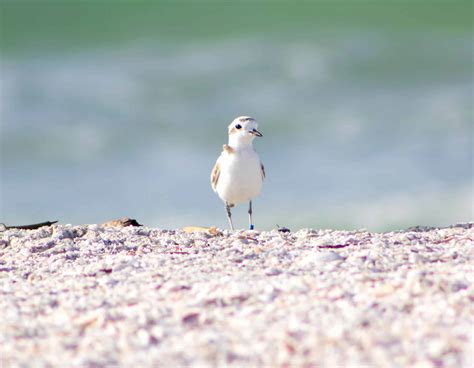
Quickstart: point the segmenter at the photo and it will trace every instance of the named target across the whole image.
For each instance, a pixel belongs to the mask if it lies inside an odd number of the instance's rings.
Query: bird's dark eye
[[[234,127],[237,129],[241,129],[243,127],[239,124],[238,124]]]

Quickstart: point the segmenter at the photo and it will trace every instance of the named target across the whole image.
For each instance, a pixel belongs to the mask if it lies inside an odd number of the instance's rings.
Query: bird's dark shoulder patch
[[[226,144],[224,144],[223,147],[224,152],[227,152],[229,154],[234,154],[235,152],[235,150],[233,148]]]

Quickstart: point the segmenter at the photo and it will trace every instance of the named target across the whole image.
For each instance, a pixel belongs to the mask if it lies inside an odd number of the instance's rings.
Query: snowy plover
[[[228,127],[229,139],[229,143],[223,146],[223,150],[214,167],[211,174],[211,184],[212,188],[224,202],[231,231],[234,230],[231,214],[231,208],[239,203],[249,202],[249,227],[252,231],[254,227],[252,220],[252,199],[259,195],[265,175],[265,170],[256,151],[253,148],[252,142],[255,137],[262,137],[262,135],[257,129],[257,122],[253,118],[246,116],[237,117]]]

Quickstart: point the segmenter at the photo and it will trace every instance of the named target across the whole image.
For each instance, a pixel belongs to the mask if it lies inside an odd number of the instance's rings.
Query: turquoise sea
[[[223,205],[210,188],[209,174],[227,136],[227,126],[238,114],[256,117],[264,137],[254,143],[266,166],[267,178],[262,196],[254,202],[256,228],[269,229],[276,226],[386,230],[416,225],[443,225],[472,220],[473,182],[473,70],[472,3],[457,1],[383,2],[368,1],[340,2],[223,2],[1,1],[0,115],[1,169],[0,221],[10,225],[58,219],[62,223],[98,223],[127,215],[148,226],[170,228],[193,225],[227,227]],[[234,210],[236,226],[246,227],[246,205]]]

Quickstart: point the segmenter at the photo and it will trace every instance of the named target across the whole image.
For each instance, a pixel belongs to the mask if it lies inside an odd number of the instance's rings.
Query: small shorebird
[[[237,117],[228,127],[229,142],[223,146],[223,150],[214,167],[211,174],[211,184],[212,188],[224,202],[231,231],[234,230],[231,214],[231,208],[240,203],[249,202],[249,229],[254,230],[252,218],[252,199],[259,195],[265,175],[265,170],[256,151],[254,149],[252,144],[254,137],[262,137],[262,135],[257,129],[258,125],[254,118],[246,116]]]

